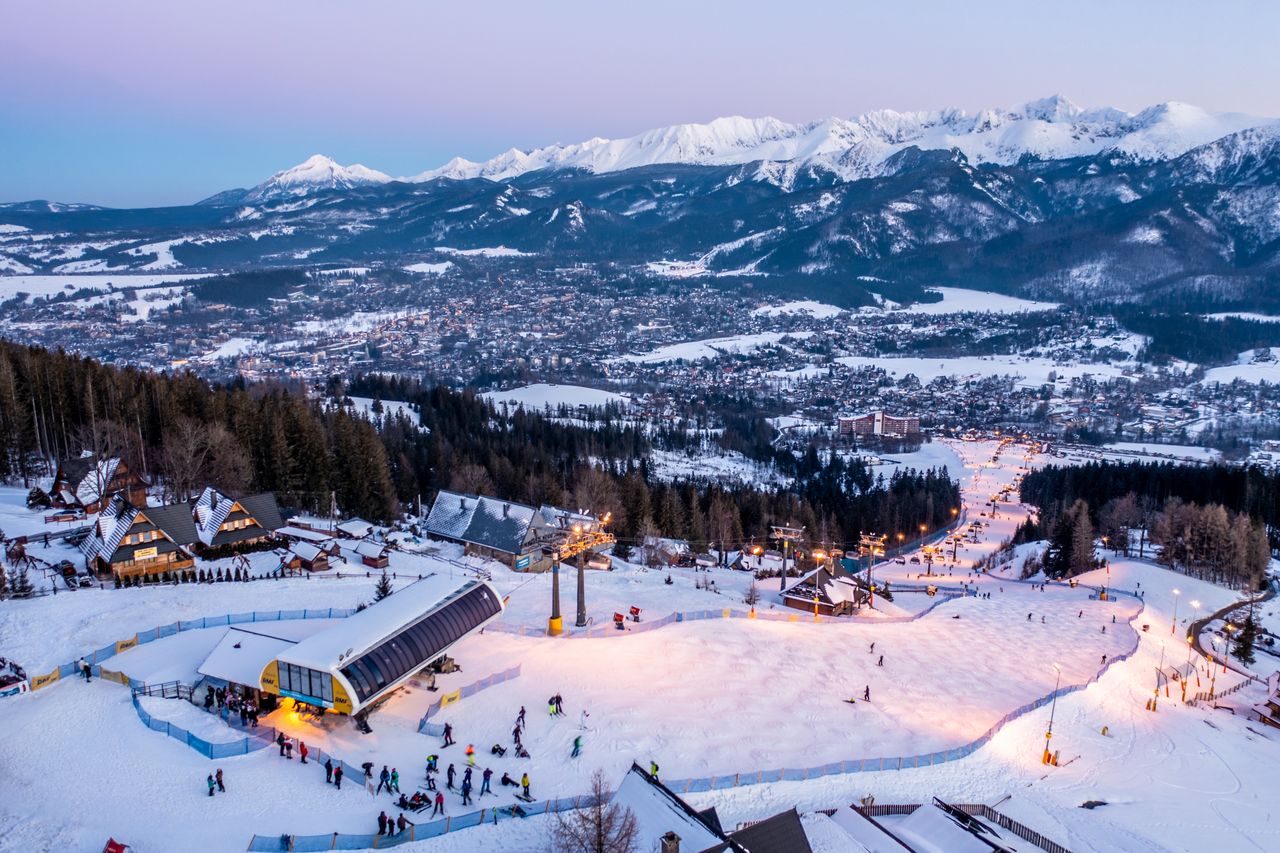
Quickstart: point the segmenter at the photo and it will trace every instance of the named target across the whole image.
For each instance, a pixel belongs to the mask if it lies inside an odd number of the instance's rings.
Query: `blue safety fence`
[[[333,833],[317,835],[253,835],[246,850],[266,853],[273,851],[293,851],[299,853],[335,850],[383,849],[410,842],[439,837],[449,832],[509,820],[573,810],[588,805],[590,797],[581,796],[487,808],[457,816],[447,816],[432,821],[410,825],[404,832],[390,835],[347,833]],[[605,793],[606,800],[612,793]]]
[[[225,626],[249,622],[264,622],[323,618],[328,619],[349,617],[355,610],[350,608],[259,611],[237,614],[228,614],[179,621],[138,632],[132,637],[118,641],[80,656],[93,667],[129,649],[186,631]],[[31,678],[31,690],[38,690],[51,684],[79,673],[78,661],[70,661],[57,667],[49,673]]]
[[[136,693],[132,700],[135,711],[144,724],[152,730],[166,734],[170,737],[183,743],[211,760],[242,755],[271,746],[277,734],[273,727],[260,727],[256,729],[245,729],[246,736],[232,741],[224,742],[210,742],[170,722],[154,717],[142,706]]]
[[[444,708],[490,687],[520,677],[522,667],[517,666],[501,672],[495,673],[442,696],[430,705],[421,719],[418,728],[419,733],[431,736],[443,736],[443,726],[429,722],[430,718]]]

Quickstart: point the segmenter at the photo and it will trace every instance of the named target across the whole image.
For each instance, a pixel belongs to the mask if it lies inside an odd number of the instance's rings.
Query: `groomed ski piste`
[[[1183,705],[1177,684],[1148,712],[1162,651],[1166,668],[1185,663],[1187,624],[1241,598],[1238,593],[1170,572],[1148,561],[1118,559],[1080,579],[1080,587],[1017,581],[1025,548],[990,574],[972,573],[972,564],[995,551],[1030,510],[1014,502],[987,503],[1027,467],[1047,462],[1020,445],[981,441],[947,443],[963,488],[965,521],[982,520],[987,527],[928,579],[923,564],[890,562],[873,567],[875,582],[889,581],[895,596],[852,619],[822,619],[781,606],[776,579],[758,581],[757,619],[743,600],[752,575],[719,568],[651,570],[623,563],[586,577],[592,637],[545,638],[551,579],[484,564],[509,602],[500,622],[451,650],[463,671],[440,677],[436,694],[415,686],[399,691],[370,717],[373,734],[361,734],[342,716],[309,721],[283,709],[262,721],[352,764],[397,767],[406,794],[422,785],[427,754],[463,770],[467,744],[475,744],[478,769],[493,767],[496,793],[464,808],[457,793],[446,793],[446,814],[455,816],[515,802],[497,782],[503,772],[531,777],[534,816],[465,829],[403,846],[426,851],[546,850],[552,818],[536,814],[539,802],[586,793],[597,767],[616,783],[632,762],[658,762],[664,781],[716,777],[716,790],[684,795],[697,809],[714,805],[726,827],[798,806],[817,851],[845,850],[816,809],[840,807],[872,794],[879,803],[987,802],[1074,851],[1280,850],[1277,735],[1246,718],[1264,688],[1254,684],[1213,704]],[[279,757],[274,747],[214,761],[139,721],[126,686],[70,678],[31,693],[0,699],[0,850],[97,850],[111,836],[141,851],[245,850],[252,836],[372,834],[379,811],[399,814],[388,795],[373,797],[358,784],[326,785],[322,769]],[[175,620],[253,611],[344,608],[372,599],[375,578],[317,578],[85,591],[0,603],[0,652],[36,675],[109,643]],[[1062,686],[1092,684],[1055,702],[1052,744],[1060,766],[1042,765],[1049,705],[1008,722],[971,755],[931,766],[843,773],[798,781],[753,783],[759,772],[955,750],[980,738],[1009,713],[1053,692],[1059,668]],[[227,628],[206,628],[166,637],[112,657],[108,667],[145,682],[195,681],[196,669]],[[212,742],[239,740],[243,734],[183,700],[146,697],[145,711]],[[411,545],[391,556],[397,587],[430,572],[468,576],[458,548]],[[518,665],[521,675],[441,708],[430,722],[452,724],[456,746],[417,731],[423,714],[447,692]],[[39,532],[39,516],[21,507],[22,490],[0,489],[0,526],[9,535]],[[508,746],[520,706],[527,709],[527,760],[490,755],[492,744]],[[570,627],[575,609],[573,574],[563,574],[561,606]],[[641,607],[641,622],[613,632],[611,614]],[[205,776],[221,767],[228,792],[208,798]],[[635,630],[674,612],[712,616]],[[1195,655],[1193,678],[1208,688],[1210,665]],[[1245,679],[1217,666],[1219,693]],[[33,552],[47,560],[75,554],[53,544]],[[1127,593],[1109,602],[1090,597],[1096,586]],[[565,716],[548,716],[548,697],[563,695]],[[329,620],[302,620],[292,630],[315,630]],[[267,571],[275,558],[260,553],[254,570]],[[569,758],[574,738],[582,735],[583,755]],[[1178,588],[1178,624],[1171,623]]]

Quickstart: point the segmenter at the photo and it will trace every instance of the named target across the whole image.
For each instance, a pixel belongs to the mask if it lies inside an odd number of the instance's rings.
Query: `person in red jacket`
[[[300,741],[299,744],[299,751],[302,764],[306,764],[309,751],[305,743]]]
[[[444,814],[444,797],[442,792],[438,791],[437,790],[432,817]]]

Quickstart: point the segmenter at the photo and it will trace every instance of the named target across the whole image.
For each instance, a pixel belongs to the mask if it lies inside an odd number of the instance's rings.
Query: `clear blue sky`
[[[1001,107],[1059,92],[1083,106],[1113,106],[1132,110],[1170,99],[1210,108],[1280,117],[1280,3],[1215,1],[938,2],[647,0],[641,3],[378,0],[374,2],[199,0],[48,0],[4,3],[0,10],[0,202],[36,198],[130,206],[191,202],[225,188],[250,185],[317,152],[398,175],[412,174],[459,155],[482,160],[505,149],[636,133],[648,128],[733,114],[806,120],[884,108]]]

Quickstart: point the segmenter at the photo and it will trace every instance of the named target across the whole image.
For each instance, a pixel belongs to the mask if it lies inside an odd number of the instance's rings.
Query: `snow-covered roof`
[[[111,482],[120,463],[119,458],[110,458],[96,462],[80,481],[76,487],[75,494],[78,501],[83,504],[90,504],[99,500]]]
[[[1039,849],[1026,845],[1020,848],[1015,837],[1004,837],[986,823],[975,819],[969,819],[972,830],[961,825],[960,820],[936,802],[922,805],[909,815],[895,822],[891,831],[918,853],[989,853],[993,850]]]
[[[285,526],[276,531],[278,535],[291,539],[305,541],[315,544],[320,544],[326,542],[332,538],[330,534],[313,531],[291,526]]]
[[[299,641],[238,628],[230,628],[197,670],[199,674],[232,683],[256,687],[260,685],[260,677],[267,664],[278,657],[285,650]]]
[[[857,811],[852,808],[842,808],[836,810],[830,817],[852,840],[866,850],[881,853],[910,853],[910,848],[905,845]]]
[[[289,546],[289,551],[305,561],[309,562],[313,561],[322,553],[320,549],[313,544],[301,541],[295,541]]]
[[[661,836],[673,830],[680,838],[681,851],[703,851],[723,844],[726,839],[710,827],[692,808],[634,764],[613,795],[612,802],[630,809],[636,820],[636,850],[658,850]]]
[[[361,541],[356,544],[354,549],[356,553],[362,557],[378,558],[384,555],[388,550],[386,546],[381,544],[370,541]]]
[[[358,656],[403,628],[426,615],[453,597],[480,585],[481,581],[456,579],[443,575],[434,574],[396,590],[388,597],[352,615],[333,626],[284,651],[278,658],[282,661],[322,671],[330,671],[342,662]],[[490,588],[493,596],[500,602],[502,598]]]
[[[546,523],[540,512],[532,507],[488,497],[479,497],[443,490],[438,493],[424,526],[428,535],[457,540],[512,554],[520,553],[531,527],[543,527]]]
[[[367,537],[373,532],[373,525],[369,522],[359,518],[354,518],[339,523],[336,527],[338,531],[351,538],[360,539]]]

